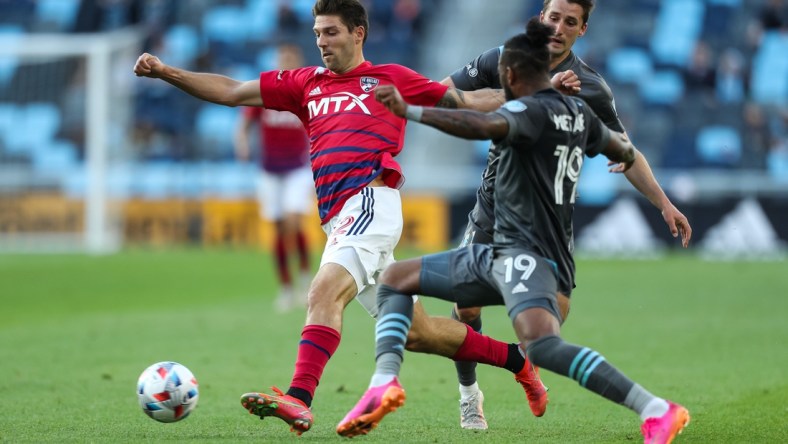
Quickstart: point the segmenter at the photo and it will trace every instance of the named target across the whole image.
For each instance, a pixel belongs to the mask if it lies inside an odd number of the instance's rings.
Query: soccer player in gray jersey
[[[407,105],[393,86],[380,86],[375,97],[396,114],[431,126],[457,137],[494,140],[500,151],[495,188],[493,244],[471,244],[466,247],[392,264],[384,271],[378,291],[379,317],[376,326],[376,368],[367,392],[339,424],[337,432],[349,437],[368,433],[382,418],[404,404],[405,394],[398,378],[413,309],[411,294],[439,297],[460,306],[505,305],[517,336],[532,364],[576,380],[580,385],[637,413],[643,421],[641,428],[645,443],[669,443],[689,423],[689,413],[684,407],[655,396],[628,378],[594,350],[565,342],[559,335],[563,318],[557,296],[572,294],[575,269],[572,253],[572,217],[578,180],[585,155],[604,154],[611,162],[610,172],[625,172],[641,159],[625,135],[608,129],[583,100],[562,95],[550,87],[547,44],[554,29],[535,18],[528,25],[527,32],[507,40],[498,66],[507,102],[494,113],[446,110]]]
[[[544,0],[540,20],[556,27],[556,33],[548,44],[550,55],[550,71],[552,85],[566,94],[572,94],[583,99],[595,112],[609,129],[625,133],[614,106],[613,94],[604,79],[571,51],[574,42],[587,31],[589,17],[594,7],[594,0]],[[665,222],[674,237],[681,233],[683,247],[687,247],[691,236],[691,228],[685,216],[673,205],[657,182],[645,158],[638,152],[638,161],[625,174],[630,183],[661,211]],[[472,243],[491,243],[494,220],[493,214],[494,202],[493,198],[496,169],[500,153],[495,145],[491,145],[475,205],[470,214],[462,246]],[[498,72],[498,64],[503,47],[498,47],[486,51],[442,81],[446,85],[463,90],[476,90],[486,88],[501,88]],[[483,396],[478,385],[475,371],[476,363],[457,360],[455,364],[460,385],[460,397],[461,427],[472,429],[487,429],[487,424],[482,408]],[[451,313],[453,318],[462,321],[478,332],[482,330],[481,307],[460,308],[455,306]],[[545,411],[539,398],[527,392],[532,410],[537,416]],[[569,315],[569,298],[559,298],[559,305],[564,319]]]

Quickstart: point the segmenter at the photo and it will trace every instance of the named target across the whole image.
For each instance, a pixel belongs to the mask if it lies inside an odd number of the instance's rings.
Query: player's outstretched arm
[[[159,78],[171,84],[193,96],[206,101],[228,106],[262,106],[263,102],[259,91],[259,80],[242,82],[222,75],[207,73],[196,73],[164,64],[159,58],[145,52],[138,58],[133,70],[136,75],[142,77]]]
[[[643,154],[639,152],[637,154],[638,159],[633,167],[624,173],[629,182],[657,208],[661,211],[663,218],[673,237],[681,236],[682,247],[687,248],[692,235],[692,229],[687,218],[675,207],[659,185],[647,160]]]
[[[465,91],[450,87],[446,92],[443,98],[435,105],[436,107],[454,109],[458,108],[471,109],[478,111],[487,112],[496,110],[505,103],[505,97],[502,89],[496,89],[486,88],[473,91]]]
[[[394,86],[390,85],[382,85],[375,90],[376,99],[384,105],[393,113],[401,117],[420,122],[436,128],[451,135],[468,139],[481,140],[501,140],[508,134],[509,124],[503,116],[493,113],[486,113],[470,110],[458,110],[416,106],[408,105]]]

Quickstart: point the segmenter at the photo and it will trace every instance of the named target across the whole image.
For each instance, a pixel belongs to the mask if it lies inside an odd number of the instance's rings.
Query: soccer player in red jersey
[[[249,160],[252,155],[248,136],[251,126],[259,127],[260,159],[260,172],[257,182],[257,192],[262,217],[273,223],[275,228],[274,253],[280,289],[275,305],[276,311],[284,312],[307,302],[305,296],[311,279],[308,248],[303,229],[303,219],[312,207],[314,198],[314,185],[309,164],[309,138],[300,119],[290,112],[253,107],[245,107],[242,112],[235,138],[236,155],[241,160]],[[292,44],[281,44],[277,49],[278,69],[295,69],[303,66],[303,55],[299,46]],[[294,253],[298,256],[300,290],[303,290],[303,297],[299,297],[294,288],[289,262]]]
[[[355,297],[373,317],[377,317],[376,280],[383,269],[394,261],[393,252],[402,231],[402,212],[399,191],[405,177],[394,157],[401,151],[406,120],[391,113],[373,97],[378,85],[394,85],[411,104],[490,111],[499,107],[503,100],[502,91],[482,90],[466,93],[430,80],[401,65],[375,65],[365,60],[362,49],[369,28],[366,10],[359,0],[318,0],[313,8],[315,40],[325,66],[263,72],[256,80],[240,81],[216,74],[191,72],[167,65],[151,54],[141,54],[134,67],[135,75],[161,79],[200,99],[229,106],[254,106],[293,112],[304,124],[311,140],[310,155],[321,221],[328,238],[319,269],[309,289],[306,325],[302,331],[293,377],[286,393],[274,388],[275,394],[249,393],[242,396],[242,403],[247,410],[261,417],[275,416],[285,421],[297,435],[310,429],[313,422],[310,406],[325,365],[339,345],[344,307]],[[475,361],[507,369],[517,375],[531,370],[531,365],[520,352],[517,345],[496,341],[447,318],[429,318],[420,303],[415,301],[413,322],[405,344],[408,350],[442,355],[457,361]],[[254,334],[265,334],[265,324],[251,320]]]

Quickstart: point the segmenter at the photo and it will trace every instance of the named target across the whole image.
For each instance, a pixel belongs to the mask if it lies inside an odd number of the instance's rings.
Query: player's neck
[[[537,92],[542,90],[551,88],[552,86],[550,79],[545,76],[544,78],[534,79],[533,81],[525,82],[522,86],[518,92],[519,97],[532,95]]]
[[[555,55],[551,55],[550,65],[549,67],[551,71],[553,70],[559,65],[567,59],[571,53],[571,49],[561,54]]]
[[[342,75],[352,71],[366,61],[362,53],[352,59],[350,63],[349,63],[344,67],[338,70],[332,70],[332,74],[333,73],[337,75]]]

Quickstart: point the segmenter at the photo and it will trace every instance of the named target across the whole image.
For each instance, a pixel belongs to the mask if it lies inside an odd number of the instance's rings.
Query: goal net
[[[114,174],[132,155],[130,146],[134,107],[131,69],[141,47],[142,35],[133,29],[110,33],[96,34],[0,34],[0,252],[76,252],[107,253],[119,249],[122,238],[122,218],[120,212],[124,195],[113,184]]]

